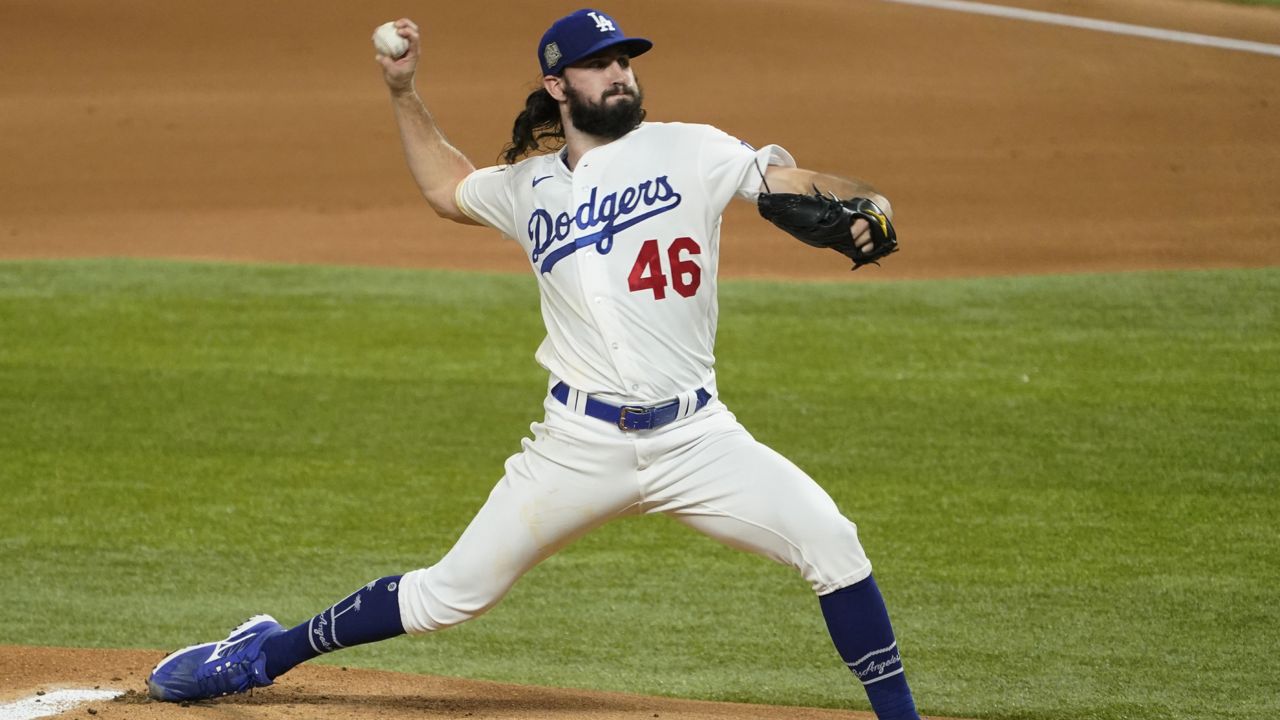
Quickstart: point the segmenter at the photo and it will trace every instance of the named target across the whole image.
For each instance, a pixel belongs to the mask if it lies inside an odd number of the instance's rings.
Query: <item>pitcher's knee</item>
[[[816,524],[807,529],[803,540],[800,544],[800,552],[803,560],[799,570],[817,594],[823,595],[864,579],[871,574],[871,564],[865,553],[858,537],[856,525],[841,516],[840,519]]]
[[[410,634],[420,634],[439,630],[459,624],[483,614],[496,605],[510,588],[511,583],[494,583],[490,577],[489,581],[469,585],[447,582],[434,567],[417,570],[405,574],[400,581],[399,602],[401,621],[406,632]]]

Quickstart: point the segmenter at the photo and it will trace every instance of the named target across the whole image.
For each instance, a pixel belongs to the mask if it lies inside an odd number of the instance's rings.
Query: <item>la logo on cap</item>
[[[593,11],[586,14],[595,21],[597,29],[601,32],[612,32],[616,31],[616,27],[610,18],[602,14],[599,14]]]

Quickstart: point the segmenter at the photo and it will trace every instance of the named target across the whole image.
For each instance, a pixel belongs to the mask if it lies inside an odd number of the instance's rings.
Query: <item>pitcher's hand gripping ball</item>
[[[879,264],[880,259],[898,250],[896,233],[887,215],[870,199],[858,197],[844,200],[822,194],[815,186],[813,195],[785,193],[761,193],[758,198],[758,209],[761,216],[805,243],[818,248],[832,248],[854,261],[853,271],[866,264]],[[869,223],[872,246],[864,251],[855,244],[851,231],[853,223],[860,218]]]
[[[377,27],[373,33],[372,40],[378,53],[393,59],[398,59],[406,54],[409,48],[409,40],[398,34],[395,22],[387,22]]]

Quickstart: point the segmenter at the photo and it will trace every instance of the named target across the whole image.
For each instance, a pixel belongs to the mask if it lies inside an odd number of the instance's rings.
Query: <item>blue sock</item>
[[[856,677],[862,682],[876,716],[881,720],[920,720],[904,673],[899,652],[882,596],[872,576],[864,580],[820,597],[819,601],[832,639],[839,653]]]
[[[375,580],[310,620],[264,642],[263,651],[267,657],[266,670],[267,677],[274,678],[305,661],[334,650],[396,637],[405,633],[401,623],[398,602],[398,589],[401,576],[396,575]]]

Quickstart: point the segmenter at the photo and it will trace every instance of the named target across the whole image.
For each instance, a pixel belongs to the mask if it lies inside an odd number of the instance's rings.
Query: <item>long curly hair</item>
[[[524,108],[516,118],[513,125],[511,142],[504,148],[500,157],[508,165],[513,164],[524,155],[543,150],[554,150],[562,146],[564,141],[564,131],[561,120],[559,105],[545,88],[540,87],[527,97]]]

